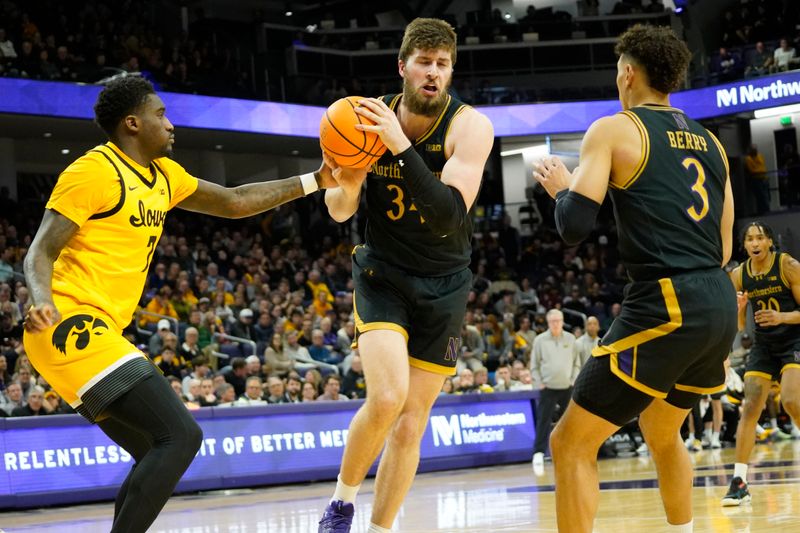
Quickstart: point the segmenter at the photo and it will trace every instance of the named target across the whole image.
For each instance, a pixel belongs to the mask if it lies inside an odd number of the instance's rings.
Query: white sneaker
[[[691,451],[693,449],[694,443],[695,438],[690,437],[690,438],[685,439],[684,444],[687,449]]]
[[[712,436],[710,447],[713,449],[719,449],[722,447],[721,444],[719,437],[714,437]]]
[[[648,449],[647,445],[644,441],[636,450],[637,455],[644,455],[648,453]]]
[[[544,466],[544,454],[540,452],[538,452],[533,454],[532,463],[534,467],[540,467]]]
[[[800,439],[800,429],[797,427],[793,425],[791,433],[791,436],[795,439]]]

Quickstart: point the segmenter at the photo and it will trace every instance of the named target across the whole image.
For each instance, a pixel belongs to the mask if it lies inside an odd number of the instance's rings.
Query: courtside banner
[[[179,492],[330,479],[335,479],[347,437],[347,429],[360,401],[236,408],[207,408],[194,412],[204,434],[202,445],[193,463],[177,487]],[[3,467],[0,477],[0,509],[68,503],[112,497],[134,463],[130,455],[106,437],[98,427],[90,425],[77,415],[62,415],[0,420],[0,457]],[[528,392],[444,397],[434,407],[422,444],[421,471],[522,461],[530,458],[535,434],[532,401],[535,394]]]
[[[160,92],[167,108],[167,114],[176,127],[225,130],[249,133],[317,138],[324,108],[293,104]],[[800,102],[800,70],[721,85],[678,92],[672,95],[671,103],[695,119],[710,118]],[[526,104],[503,106],[481,106],[480,110],[491,119],[497,137],[584,132],[594,120],[622,110],[617,100]],[[100,86],[6,78],[0,78],[0,113],[7,113],[93,120],[93,108]]]

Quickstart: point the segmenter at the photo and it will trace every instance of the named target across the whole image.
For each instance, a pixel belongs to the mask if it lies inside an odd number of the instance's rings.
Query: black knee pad
[[[581,371],[576,381],[573,393],[573,400],[579,405],[588,411],[605,420],[618,426],[624,426],[643,411],[653,401],[653,397],[632,387],[612,373],[610,366],[610,359],[607,355],[602,357],[590,357]]]

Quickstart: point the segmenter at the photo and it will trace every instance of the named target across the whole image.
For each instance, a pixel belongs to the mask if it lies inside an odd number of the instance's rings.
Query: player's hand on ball
[[[359,192],[368,172],[368,168],[351,168],[339,166],[331,156],[323,151],[323,164],[329,167],[331,170],[332,177],[336,184],[334,187],[338,186],[343,188],[349,194],[356,194]]]
[[[556,156],[548,156],[539,160],[534,166],[533,176],[536,181],[541,184],[551,197],[555,198],[556,194],[561,191],[569,188],[572,181],[572,175],[560,159]]]
[[[373,98],[366,98],[359,101],[360,106],[355,108],[355,112],[369,119],[375,123],[374,125],[362,124],[355,125],[356,130],[373,132],[378,135],[387,148],[395,155],[399,154],[411,146],[411,143],[403,131],[396,114],[382,100]]]
[[[323,189],[334,188],[340,186],[333,176],[333,171],[331,165],[325,160],[324,153],[323,156],[323,161],[316,175],[319,188]]]
[[[755,312],[754,317],[755,322],[760,326],[764,327],[768,327],[780,325],[782,322],[782,313],[771,309],[764,310],[760,310]]]
[[[34,333],[43,331],[61,321],[61,317],[60,313],[52,303],[44,303],[31,307],[25,317],[24,322],[24,327],[27,332]]]

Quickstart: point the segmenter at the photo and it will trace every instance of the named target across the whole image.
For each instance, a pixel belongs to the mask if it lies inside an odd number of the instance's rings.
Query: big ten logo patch
[[[459,337],[449,337],[446,352],[444,356],[444,361],[449,361],[456,362],[458,358],[459,350],[460,352],[461,338]]]

